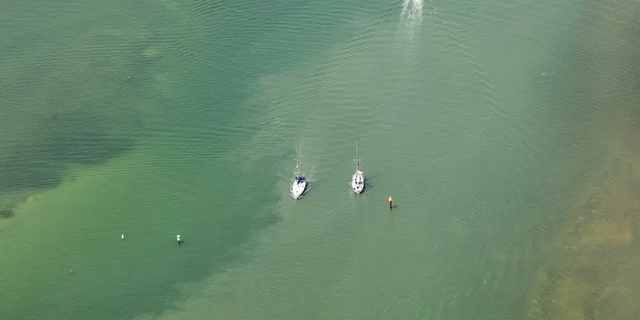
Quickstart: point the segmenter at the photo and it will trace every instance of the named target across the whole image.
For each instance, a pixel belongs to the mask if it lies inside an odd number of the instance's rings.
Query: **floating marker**
[[[391,210],[393,207],[393,202],[392,197],[389,197],[387,200],[387,201],[389,204]]]

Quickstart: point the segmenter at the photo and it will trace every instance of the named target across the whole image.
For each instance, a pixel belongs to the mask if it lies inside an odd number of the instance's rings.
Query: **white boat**
[[[296,165],[294,173],[294,177],[291,188],[291,196],[295,199],[300,199],[303,195],[305,191],[307,186],[307,182],[305,178],[305,177],[300,175],[299,166],[299,161],[297,157],[296,156],[295,162],[296,160]]]
[[[356,170],[352,177],[350,185],[351,185],[351,188],[354,193],[359,194],[363,192],[365,187],[365,183],[364,174],[363,172],[359,170],[359,164],[360,160],[358,157],[358,144],[356,141],[356,159],[354,160],[356,163]]]

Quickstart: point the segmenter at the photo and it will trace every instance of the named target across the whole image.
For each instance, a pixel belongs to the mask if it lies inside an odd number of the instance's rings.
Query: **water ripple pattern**
[[[612,107],[620,90],[608,80],[618,80],[621,88],[633,88],[632,81],[620,81],[631,55],[607,35],[636,30],[613,18],[589,25],[609,4],[587,6],[585,1],[396,0],[392,1],[287,1],[155,0],[94,2],[69,0],[54,2],[4,1],[0,20],[0,158],[0,254],[2,258],[0,313],[7,319],[131,319],[136,320],[219,319],[525,319],[538,266],[555,264],[540,252],[557,226],[542,217],[549,212],[561,217],[577,186],[590,174],[613,139],[606,132],[628,118]],[[293,200],[289,194],[296,152],[311,188],[301,200]],[[356,196],[349,187],[357,143],[368,188]],[[608,41],[602,46],[588,36],[595,30]],[[396,201],[392,210],[385,201],[390,195]],[[175,243],[178,233],[185,243]]]

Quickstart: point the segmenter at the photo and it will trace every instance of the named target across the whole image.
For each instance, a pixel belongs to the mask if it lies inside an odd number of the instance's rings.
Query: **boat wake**
[[[421,25],[423,12],[424,0],[403,0],[403,6],[400,18],[402,23],[407,27],[408,32],[413,33],[413,30]]]

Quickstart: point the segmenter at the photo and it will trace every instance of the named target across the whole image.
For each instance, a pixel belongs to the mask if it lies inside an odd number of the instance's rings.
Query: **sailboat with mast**
[[[299,164],[299,158],[297,153],[297,146],[296,148],[296,153],[295,164],[296,162],[294,173],[294,177],[291,188],[291,196],[295,199],[300,199],[303,195],[305,191],[307,186],[307,182],[304,176],[300,175]]]
[[[365,183],[364,174],[359,168],[359,162],[361,161],[358,157],[358,142],[356,142],[356,159],[354,160],[356,164],[356,170],[352,177],[351,182],[351,188],[354,193],[359,194],[363,192],[365,187]]]

